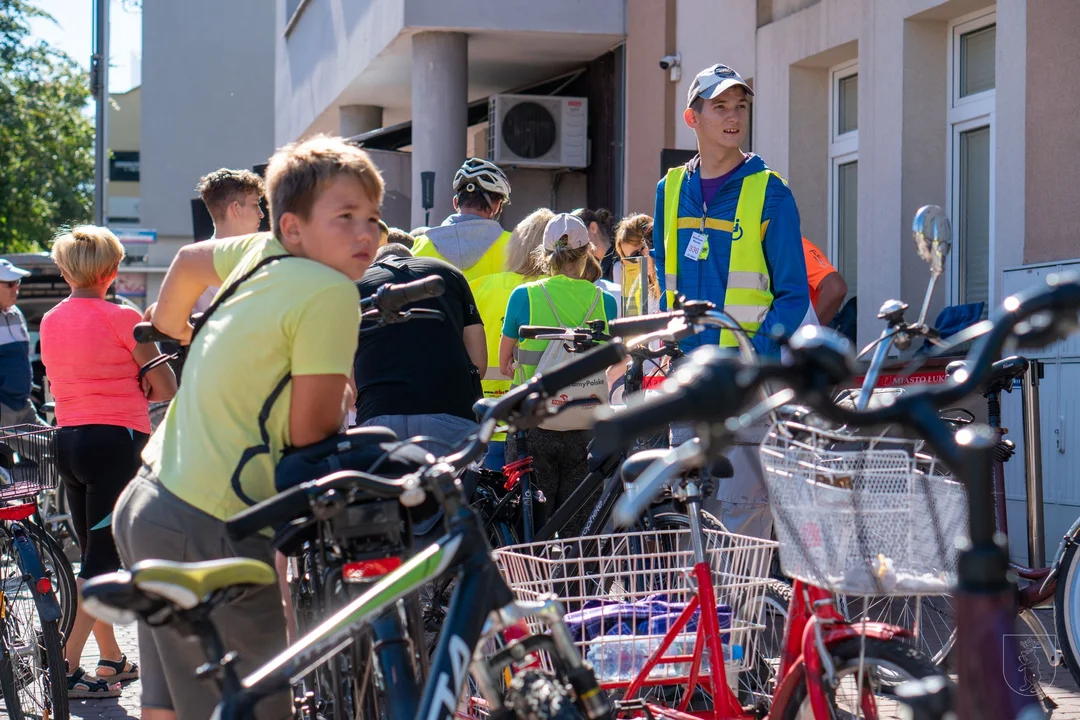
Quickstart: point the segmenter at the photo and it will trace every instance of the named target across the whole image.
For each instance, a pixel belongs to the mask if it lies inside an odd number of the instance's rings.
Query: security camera
[[[681,64],[681,52],[674,55],[667,55],[661,58],[659,62],[660,68],[664,70],[668,70]]]

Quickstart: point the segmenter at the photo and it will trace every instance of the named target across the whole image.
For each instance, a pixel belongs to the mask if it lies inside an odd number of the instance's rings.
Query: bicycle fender
[[[14,545],[18,558],[18,564],[24,576],[29,576],[31,580],[30,586],[33,599],[42,622],[48,622],[60,620],[62,613],[54,591],[43,594],[38,590],[37,582],[48,577],[36,549],[31,542],[24,529],[16,522],[14,528]]]
[[[845,625],[826,629],[822,635],[827,648],[839,642],[861,636],[887,641],[897,638],[913,638],[911,631],[901,627],[879,622],[854,622],[850,625]]]

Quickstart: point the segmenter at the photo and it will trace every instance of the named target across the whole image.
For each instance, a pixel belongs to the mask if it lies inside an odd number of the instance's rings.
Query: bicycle
[[[412,507],[431,494],[442,506],[448,534],[408,560],[262,668],[242,680],[235,674],[235,654],[227,654],[208,618],[211,610],[245,585],[274,583],[274,572],[265,564],[239,559],[190,564],[147,561],[126,571],[96,578],[86,584],[83,592],[87,610],[100,617],[131,620],[133,616],[176,624],[202,639],[209,661],[202,676],[215,679],[223,690],[218,715],[223,720],[246,717],[257,700],[288,689],[291,684],[340,653],[372,618],[425,583],[453,569],[459,576],[449,612],[422,696],[405,699],[406,707],[395,707],[395,717],[453,719],[467,675],[471,674],[492,716],[507,718],[531,704],[575,706],[583,716],[596,720],[610,717],[607,700],[576,652],[557,601],[549,598],[533,603],[516,603],[489,555],[484,529],[464,499],[459,472],[482,455],[500,420],[522,425],[539,424],[548,396],[567,385],[598,372],[625,356],[621,345],[611,344],[508,392],[499,399],[479,402],[484,411],[480,430],[461,451],[425,465],[422,470],[393,481],[356,471],[345,471],[297,486],[256,506],[229,522],[235,533],[249,532],[296,515],[298,497],[320,498],[330,491],[352,494],[355,500],[392,499]],[[474,657],[474,651],[488,637],[528,616],[546,618],[552,634],[515,640],[489,661]],[[527,672],[516,676],[505,701],[496,683],[500,673],[518,659],[542,649],[558,659],[553,677]]]
[[[1045,285],[1007,298],[997,320],[980,323],[966,339],[983,338],[969,357],[967,369],[942,387],[923,387],[896,399],[891,405],[861,412],[839,407],[832,402],[832,388],[853,373],[848,342],[830,332],[814,328],[802,328],[788,344],[794,358],[791,367],[765,366],[754,369],[702,354],[698,372],[681,394],[667,398],[668,412],[697,413],[687,397],[692,392],[711,400],[739,401],[749,387],[771,379],[798,389],[799,399],[832,422],[863,427],[899,425],[917,434],[967,487],[969,539],[958,556],[956,599],[958,610],[956,653],[959,678],[954,707],[960,719],[977,718],[988,720],[1043,717],[1037,697],[1021,695],[1024,677],[1018,663],[1004,661],[1018,656],[1013,626],[1016,620],[1016,583],[1008,571],[1008,557],[1003,537],[996,532],[992,466],[996,443],[992,430],[972,424],[954,435],[938,412],[976,391],[987,380],[992,364],[1010,341],[1029,347],[1044,347],[1067,337],[1079,326],[1080,278],[1054,274],[1047,278]],[[1004,682],[984,682],[987,677],[1002,677]],[[598,422],[598,436],[605,432]],[[657,413],[658,403],[649,408]]]
[[[53,550],[45,532],[28,521],[39,511],[35,501],[17,502],[37,496],[43,489],[54,488],[58,481],[55,463],[55,428],[28,425],[0,428],[0,535],[0,689],[8,716],[16,720],[26,717],[53,717],[64,720],[68,717],[67,678],[62,647],[62,620],[74,622],[74,610],[63,611],[56,594],[55,575],[42,558],[47,556],[54,569],[67,562],[63,554],[48,556]],[[64,592],[66,600],[75,601],[73,576]]]

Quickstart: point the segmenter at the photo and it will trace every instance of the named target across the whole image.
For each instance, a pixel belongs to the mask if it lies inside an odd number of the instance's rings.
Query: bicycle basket
[[[938,459],[921,451],[922,441],[890,437],[855,436],[783,420],[772,427],[759,449],[780,548],[781,567],[786,574],[816,586],[851,595],[919,595],[948,593],[955,582],[957,554],[956,538],[967,535],[967,497],[963,485],[953,481]]]
[[[28,424],[0,427],[0,500],[9,500],[33,497],[43,490],[55,489],[58,484],[58,474],[56,462],[56,433],[59,428]]]
[[[690,530],[657,530],[510,546],[493,552],[504,578],[520,600],[531,601],[555,594],[567,610],[566,621],[584,660],[590,662],[604,688],[625,686],[636,676],[695,595]],[[775,542],[705,529],[704,546],[711,567],[721,639],[728,673],[748,669],[763,623],[763,602]],[[688,680],[700,610],[691,610],[689,621],[662,657],[680,659],[661,663],[648,675],[648,685],[672,685]],[[543,626],[529,621],[531,632],[543,632]],[[741,659],[733,649],[742,647]]]

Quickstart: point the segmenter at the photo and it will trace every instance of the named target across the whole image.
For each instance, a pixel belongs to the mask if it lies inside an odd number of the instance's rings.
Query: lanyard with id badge
[[[695,261],[706,260],[709,254],[708,239],[706,231],[707,202],[703,201],[703,205],[701,222],[699,230],[692,232],[688,245],[684,254],[686,258]]]

